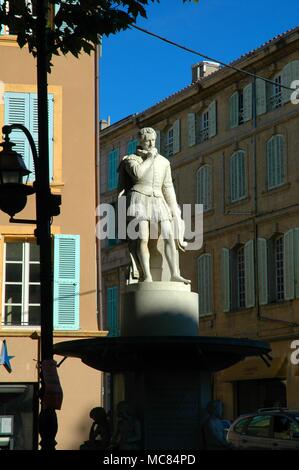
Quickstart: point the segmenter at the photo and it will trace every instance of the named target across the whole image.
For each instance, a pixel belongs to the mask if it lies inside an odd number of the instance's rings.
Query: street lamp
[[[3,149],[0,153],[0,209],[10,215],[10,222],[17,223],[29,223],[36,224],[35,236],[40,247],[41,325],[41,386],[40,390],[41,410],[39,417],[39,432],[41,436],[41,450],[54,450],[56,444],[55,437],[57,430],[57,424],[56,409],[60,409],[62,401],[62,392],[57,373],[56,364],[53,360],[53,286],[52,263],[52,245],[50,225],[52,217],[60,213],[61,196],[51,194],[49,179],[45,185],[44,175],[40,172],[41,167],[35,144],[32,136],[26,127],[20,124],[11,124],[3,127],[4,141],[0,145]],[[35,182],[31,185],[23,184],[23,179],[31,173],[26,167],[22,155],[13,150],[15,144],[10,141],[9,135],[15,128],[24,132],[29,142],[32,151],[35,173]],[[23,219],[19,220],[14,219],[14,215],[25,208],[27,200],[27,196],[36,192],[36,220]]]

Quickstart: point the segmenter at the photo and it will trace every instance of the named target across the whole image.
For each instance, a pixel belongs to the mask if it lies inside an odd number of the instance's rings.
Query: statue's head
[[[140,142],[141,147],[146,150],[148,150],[152,148],[155,148],[155,144],[157,135],[154,129],[152,128],[147,127],[140,130],[139,129],[138,135]]]
[[[222,417],[222,402],[219,400],[213,400],[209,402],[207,406],[207,410],[210,415],[215,417],[220,418]]]

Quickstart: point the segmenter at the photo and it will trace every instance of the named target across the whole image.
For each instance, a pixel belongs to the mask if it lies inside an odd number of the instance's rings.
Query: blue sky
[[[228,62],[257,47],[271,38],[299,24],[295,0],[206,0],[200,0],[199,4],[189,3],[183,4],[182,0],[160,0],[160,4],[150,4],[147,10],[148,19],[139,19],[137,25],[191,48],[223,61]],[[100,63],[100,117],[105,120],[109,114],[113,123],[133,113],[142,111],[164,98],[186,86],[191,82],[191,65],[201,60],[199,57],[166,44],[141,32],[134,30],[130,30],[103,39],[103,51]]]

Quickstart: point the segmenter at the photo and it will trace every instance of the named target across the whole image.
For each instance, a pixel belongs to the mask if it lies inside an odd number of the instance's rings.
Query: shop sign
[[[13,356],[9,356],[7,346],[6,340],[3,340],[2,345],[0,359],[0,366],[3,365],[7,371],[7,372],[11,373],[12,372],[12,368],[10,362],[11,359],[15,357]]]

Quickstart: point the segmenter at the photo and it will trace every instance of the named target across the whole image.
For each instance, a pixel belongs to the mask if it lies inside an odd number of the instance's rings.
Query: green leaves
[[[101,41],[102,36],[108,36],[126,29],[140,17],[146,18],[146,8],[150,2],[159,4],[159,0],[49,0],[47,39],[48,45],[49,70],[52,66],[51,61],[52,55],[66,54],[70,53],[77,57],[83,52],[90,54]],[[22,49],[27,43],[30,53],[36,56],[36,18],[32,16],[31,12],[25,1],[13,1],[7,11],[4,3],[0,8],[0,25],[6,25],[10,31],[17,35],[18,44]],[[192,1],[197,4],[199,0],[183,0],[184,3]]]

